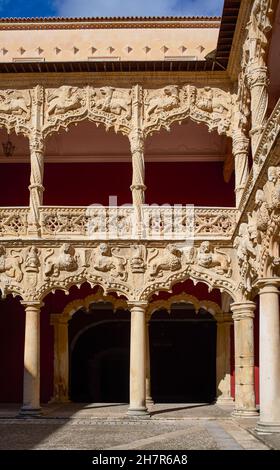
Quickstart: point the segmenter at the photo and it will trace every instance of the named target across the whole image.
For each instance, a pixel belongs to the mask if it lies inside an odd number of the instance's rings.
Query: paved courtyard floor
[[[148,419],[137,419],[126,418],[127,404],[78,404],[70,403],[68,404],[51,404],[43,407],[41,416],[36,418],[17,418],[19,406],[15,405],[0,405],[0,450],[16,449],[91,450],[124,450],[128,449],[159,450],[243,450],[269,450],[276,445],[257,436],[253,432],[257,419],[236,419],[231,416],[232,406],[223,406],[203,404],[159,404],[148,407],[152,417]]]

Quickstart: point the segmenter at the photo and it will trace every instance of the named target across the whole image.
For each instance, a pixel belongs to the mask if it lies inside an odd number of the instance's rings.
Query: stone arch
[[[194,265],[188,268],[182,272],[171,275],[166,281],[157,281],[149,284],[140,294],[140,300],[148,300],[155,294],[161,291],[165,291],[170,292],[172,288],[175,284],[183,282],[189,279],[196,285],[199,282],[207,285],[209,291],[216,289],[220,290],[220,292],[226,292],[234,301],[238,301],[238,296],[239,294],[236,288],[236,283],[228,278],[217,275],[214,271],[208,270],[208,271]]]
[[[196,313],[198,312],[201,307],[210,312],[214,317],[217,315],[222,314],[222,311],[219,305],[215,302],[209,300],[205,300],[201,301],[194,296],[183,292],[177,295],[172,295],[169,299],[165,300],[157,300],[149,304],[147,310],[147,317],[149,320],[151,316],[156,310],[165,309],[170,313],[172,305],[176,303],[180,303],[191,304],[194,306]]]
[[[127,310],[128,308],[126,300],[115,297],[113,295],[105,294],[103,289],[100,285],[97,292],[86,297],[74,300],[67,304],[61,313],[51,314],[51,323],[54,328],[54,390],[53,399],[56,401],[60,401],[64,402],[69,400],[69,376],[68,325],[69,321],[76,312],[81,309],[88,310],[93,303],[111,303],[114,312],[119,309]]]

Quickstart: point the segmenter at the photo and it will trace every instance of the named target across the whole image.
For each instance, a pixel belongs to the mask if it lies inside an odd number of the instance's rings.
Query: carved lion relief
[[[0,279],[4,274],[4,283],[6,278],[13,278],[17,282],[21,282],[23,277],[22,268],[23,259],[21,255],[18,250],[11,249],[9,254],[7,254],[6,249],[3,245],[0,245]]]
[[[227,254],[215,247],[212,249],[209,241],[203,241],[200,246],[197,253],[197,261],[198,265],[209,269],[213,269],[219,274],[227,276],[225,277],[230,277],[232,272],[230,265],[231,263],[231,259]]]
[[[127,265],[127,261],[125,257],[120,255],[118,248],[111,248],[109,244],[104,242],[100,244],[93,254],[92,259],[92,266],[94,270],[103,273],[108,273],[115,278],[119,278],[123,280],[127,280],[127,271],[126,267]]]
[[[75,249],[72,245],[68,243],[64,243],[60,249],[59,254],[54,254],[54,250],[52,248],[49,254],[45,258],[45,271],[44,273],[46,277],[58,277],[61,272],[75,272],[78,268],[78,258],[76,254]]]

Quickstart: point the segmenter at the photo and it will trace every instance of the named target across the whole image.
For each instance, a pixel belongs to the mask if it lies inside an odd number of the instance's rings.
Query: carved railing
[[[96,240],[101,239],[114,240],[138,238],[139,234],[135,234],[134,211],[133,206],[107,207],[100,206],[78,207],[42,206],[40,211],[41,236],[45,239],[78,239],[82,238]],[[220,208],[184,206],[143,206],[143,217],[142,238],[160,240],[205,239],[216,239],[229,240],[234,232],[236,226],[237,212],[236,208]],[[28,207],[8,207],[0,209],[0,238],[7,238],[24,237],[28,236]]]
[[[29,208],[25,207],[20,208],[8,207],[0,208],[0,237],[16,237],[25,236],[27,233],[28,222],[27,219],[29,211]]]
[[[152,206],[144,208],[144,217],[145,233],[147,238],[185,239],[199,239],[210,238],[229,239],[234,231],[236,222],[237,212],[235,208],[215,208],[187,206],[163,207],[155,207]]]
[[[229,239],[234,231],[235,227],[237,212],[235,208],[195,208],[191,206],[143,206],[143,218],[142,237],[149,239],[176,239],[195,238],[199,239],[210,238]],[[132,207],[112,207],[91,206],[87,207],[41,207],[41,215],[42,237],[74,237],[83,237],[91,239],[126,239],[135,238],[133,218],[134,212]]]

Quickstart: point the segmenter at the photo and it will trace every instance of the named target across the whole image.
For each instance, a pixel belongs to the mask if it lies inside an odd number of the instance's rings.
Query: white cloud
[[[72,16],[76,17],[87,16],[169,16],[184,15],[188,16],[195,15],[217,15],[221,14],[223,0],[53,0],[54,5],[59,16]]]

